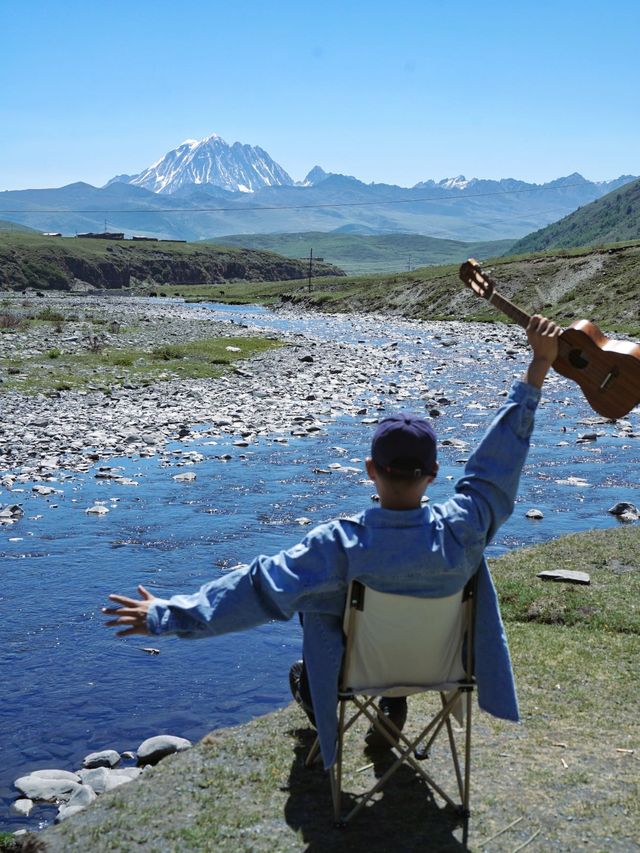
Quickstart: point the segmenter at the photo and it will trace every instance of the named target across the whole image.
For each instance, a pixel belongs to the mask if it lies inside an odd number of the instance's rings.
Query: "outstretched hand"
[[[119,604],[119,607],[103,607],[102,612],[107,615],[117,617],[105,623],[106,627],[113,627],[126,626],[124,630],[117,631],[116,636],[121,637],[133,635],[145,635],[149,634],[147,626],[147,615],[150,605],[157,599],[144,586],[140,585],[136,589],[142,597],[141,601],[116,594],[110,594],[109,599]]]

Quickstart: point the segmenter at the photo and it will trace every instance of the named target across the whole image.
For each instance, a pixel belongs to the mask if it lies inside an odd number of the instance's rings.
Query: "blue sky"
[[[594,181],[640,172],[640,50],[640,4],[639,0],[471,1],[467,0],[410,0],[351,2],[173,0],[50,1],[45,0],[0,1],[0,190],[63,185],[80,179],[99,186],[117,173],[137,173],[187,138],[201,138],[215,132],[227,140],[260,145],[297,180],[315,165],[362,179],[410,186],[423,179],[456,176],[493,178],[510,177],[542,182],[577,171]]]

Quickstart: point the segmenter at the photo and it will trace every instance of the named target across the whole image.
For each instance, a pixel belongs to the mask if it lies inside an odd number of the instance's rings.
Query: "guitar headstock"
[[[490,299],[495,289],[494,284],[490,277],[483,272],[478,262],[475,259],[471,258],[461,265],[459,272],[460,279],[479,296],[486,299]]]

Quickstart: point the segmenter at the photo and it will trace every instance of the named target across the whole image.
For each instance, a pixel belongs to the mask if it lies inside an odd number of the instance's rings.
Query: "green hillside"
[[[564,326],[582,318],[592,320],[605,332],[640,337],[640,243],[626,247],[604,247],[597,250],[584,248],[540,255],[496,258],[482,265],[493,276],[500,292],[528,313],[543,312]],[[364,276],[313,278],[310,291],[305,281],[252,283],[240,282],[227,285],[223,296],[214,288],[179,288],[168,286],[161,290],[167,294],[234,303],[288,304],[308,308],[318,308],[329,313],[378,312],[419,319],[505,321],[505,317],[488,302],[475,296],[458,278],[459,264],[419,268],[414,271]]]
[[[579,209],[562,219],[517,241],[507,253],[511,254],[519,254],[558,248],[567,248],[636,240],[640,239],[640,179],[623,186]]]
[[[233,280],[257,281],[305,278],[308,274],[308,263],[283,257],[270,252],[229,247],[224,248],[203,244],[151,241],[147,242],[69,237],[47,237],[40,234],[19,232],[0,232],[0,290],[23,290],[27,288],[68,290],[74,287],[125,288],[140,284],[155,286],[162,283],[173,283],[185,285],[216,284]],[[341,269],[317,262],[313,269],[313,275],[342,275]]]
[[[481,259],[506,253],[514,243],[513,239],[506,240],[465,242],[413,234],[398,233],[378,235],[311,231],[298,233],[240,234],[217,237],[213,242],[218,245],[231,245],[273,251],[290,258],[307,258],[311,248],[314,255],[340,267],[350,274],[394,272],[413,269],[422,266],[461,262],[470,256]]]

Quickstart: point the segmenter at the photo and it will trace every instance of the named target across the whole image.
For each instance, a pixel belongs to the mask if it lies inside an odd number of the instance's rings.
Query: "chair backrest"
[[[374,695],[400,696],[429,689],[448,690],[471,678],[473,598],[471,585],[449,597],[426,598],[378,592],[356,581],[350,586],[344,620],[346,647],[341,682],[341,692]],[[465,663],[465,658],[469,659],[469,669]]]

